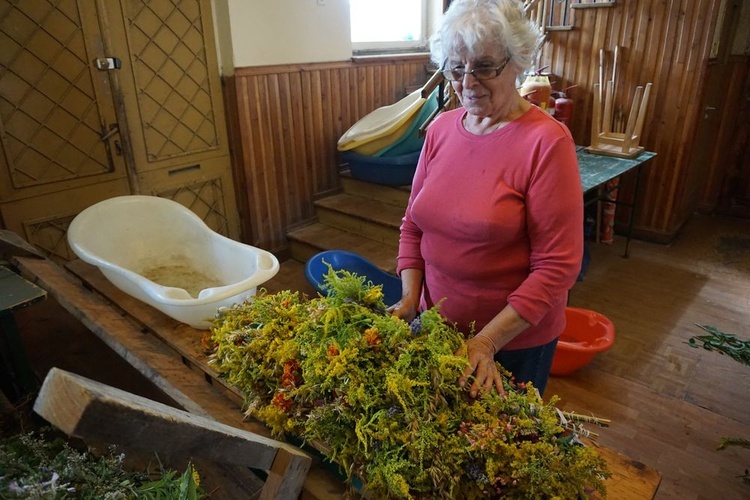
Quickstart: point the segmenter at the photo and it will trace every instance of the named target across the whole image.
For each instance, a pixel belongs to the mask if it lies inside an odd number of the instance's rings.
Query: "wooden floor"
[[[562,408],[612,419],[611,427],[599,430],[601,443],[663,473],[657,499],[750,499],[750,489],[739,477],[750,465],[750,450],[735,447],[720,451],[716,449],[721,437],[750,437],[750,368],[717,353],[690,348],[685,341],[701,332],[694,323],[707,324],[746,339],[750,338],[750,220],[695,216],[672,246],[632,241],[628,260],[621,257],[625,243],[617,237],[614,246],[592,245],[592,260],[584,280],[575,286],[569,304],[595,310],[609,317],[618,329],[614,348],[597,356],[590,365],[571,376],[551,378],[545,396],[560,395]],[[49,300],[16,314],[27,348],[38,372],[43,373],[51,366],[57,366],[154,399],[160,399],[157,391],[142,381],[140,374],[128,366],[53,301]],[[301,265],[285,263],[282,273],[268,286],[271,292],[284,288],[312,290],[302,279]]]
[[[703,333],[695,324],[706,324],[745,339],[750,339],[750,221],[696,215],[672,245],[666,246],[633,241],[629,259],[622,258],[623,242],[619,238],[613,246],[591,245],[592,260],[585,278],[574,287],[569,305],[595,310],[609,317],[616,326],[616,342],[610,350],[599,355],[586,367],[569,377],[552,377],[544,396],[560,395],[564,409],[587,412],[613,420],[610,428],[601,430],[600,442],[660,471],[663,477],[656,499],[750,499],[750,487],[737,478],[750,466],[750,450],[736,447],[718,451],[717,446],[721,437],[742,437],[750,440],[750,368],[720,354],[690,347],[685,343],[691,336]]]

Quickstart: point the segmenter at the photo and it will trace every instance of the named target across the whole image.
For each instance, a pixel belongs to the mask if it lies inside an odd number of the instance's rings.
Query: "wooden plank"
[[[186,411],[264,436],[270,436],[270,431],[257,421],[243,418],[241,407],[226,397],[225,391],[211,385],[202,371],[192,370],[182,362],[184,358],[155,336],[143,333],[145,329],[132,319],[113,309],[112,304],[93,291],[85,289],[71,274],[48,260],[17,257],[12,261],[21,271],[23,276],[43,288],[69,312],[111,348]],[[302,497],[312,499],[331,498],[332,491],[342,495],[345,488],[340,478],[320,465],[316,459],[316,465],[308,474]],[[234,480],[259,483],[258,479],[248,471],[243,470],[229,476]],[[179,337],[181,331],[178,327],[172,337],[173,342]]]
[[[607,492],[607,497],[613,499],[650,499],[654,497],[661,481],[661,475],[658,471],[613,450],[602,446],[597,446],[596,450],[609,465],[612,476],[605,481]],[[599,494],[591,496],[598,499]]]
[[[300,450],[285,443],[271,439],[180,410],[53,367],[47,375],[34,405],[35,412],[70,436],[120,445],[124,447],[145,451],[158,450],[169,457],[204,458],[213,462],[245,466],[270,471],[270,480],[266,481],[260,498],[283,499],[299,497],[312,458]]]
[[[146,329],[176,353],[184,365],[195,368],[201,373],[209,376],[212,384],[239,407],[243,404],[244,398],[240,391],[225,382],[208,363],[208,359],[201,345],[201,339],[208,331],[198,330],[167,316],[145,303],[123,292],[110,283],[97,268],[79,259],[66,264],[66,268],[82,281],[84,285],[108,300],[113,306],[120,309],[131,318],[137,321],[142,329]]]

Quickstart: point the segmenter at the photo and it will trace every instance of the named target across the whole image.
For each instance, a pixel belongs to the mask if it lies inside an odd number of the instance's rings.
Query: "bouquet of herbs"
[[[200,477],[191,463],[183,474],[160,467],[159,471],[150,473],[127,471],[123,463],[124,455],[116,453],[112,446],[105,455],[95,456],[90,450],[82,451],[76,450],[51,429],[45,428],[39,431],[11,436],[0,440],[0,499],[57,499],[112,500],[128,499],[143,500],[196,500],[206,497],[200,486]]]
[[[317,445],[350,479],[361,478],[375,498],[579,498],[594,490],[604,493],[603,479],[608,475],[606,464],[593,449],[581,445],[576,433],[562,426],[554,398],[546,404],[531,385],[518,387],[506,371],[504,378],[505,396],[493,392],[474,400],[456,382],[468,364],[466,357],[455,354],[464,343],[464,336],[442,318],[436,308],[424,312],[411,325],[385,312],[381,288],[349,272],[330,270],[326,278],[328,296],[307,300],[296,293],[259,294],[252,300],[221,312],[212,330],[213,350],[211,361],[222,377],[240,389],[247,397],[247,413],[266,423],[277,436],[289,433]]]

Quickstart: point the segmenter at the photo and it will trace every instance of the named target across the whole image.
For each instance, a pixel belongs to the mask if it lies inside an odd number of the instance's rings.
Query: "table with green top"
[[[15,402],[36,388],[38,383],[29,363],[20,339],[19,333],[13,316],[13,312],[31,305],[46,298],[47,292],[28,281],[6,267],[0,264],[0,389],[11,400]]]
[[[645,151],[633,158],[622,158],[586,152],[583,146],[576,146],[579,168],[586,206],[596,202],[604,202],[630,207],[626,233],[626,243],[623,257],[629,257],[629,248],[635,216],[636,203],[640,181],[641,168],[657,155],[653,152]],[[605,198],[606,192],[605,187],[608,182],[619,177],[633,170],[637,173],[631,199],[627,201],[617,199],[613,200]]]

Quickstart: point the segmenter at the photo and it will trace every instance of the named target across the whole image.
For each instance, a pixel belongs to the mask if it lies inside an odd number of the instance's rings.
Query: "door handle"
[[[102,134],[100,137],[101,140],[105,142],[109,139],[115,134],[119,132],[119,125],[116,123],[109,125],[108,130],[103,125],[102,130]]]
[[[107,126],[102,123],[100,139],[103,143],[106,152],[109,165],[109,171],[112,172],[115,170],[115,166],[113,158],[109,139],[120,131],[118,123],[114,123]],[[118,156],[121,154],[121,146],[119,145],[119,141],[114,141]]]

